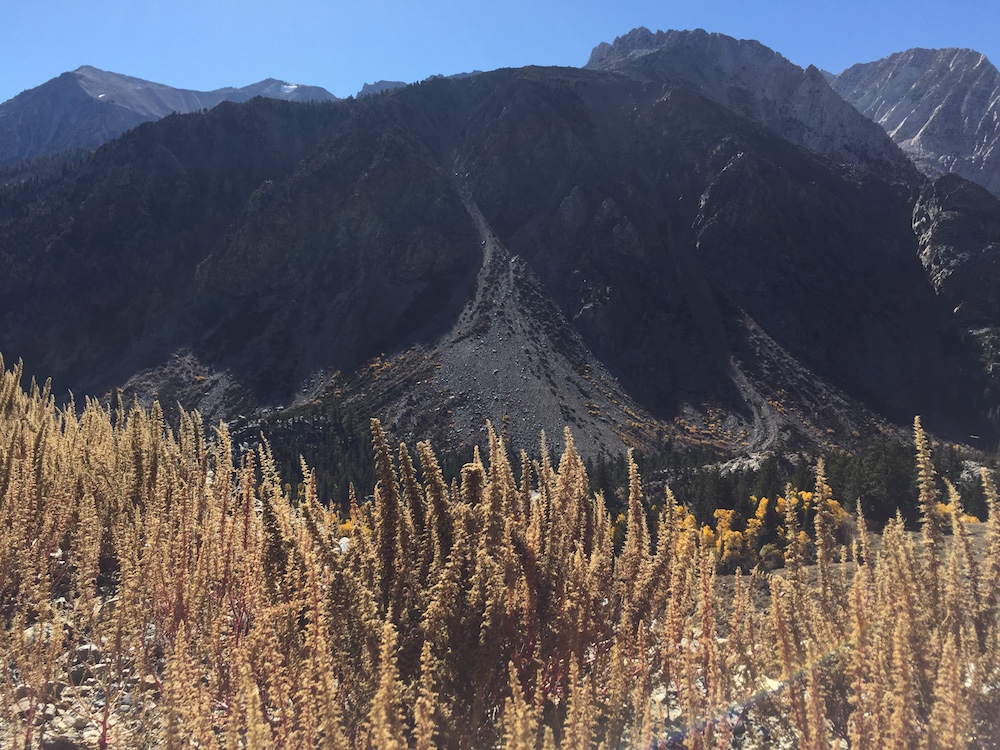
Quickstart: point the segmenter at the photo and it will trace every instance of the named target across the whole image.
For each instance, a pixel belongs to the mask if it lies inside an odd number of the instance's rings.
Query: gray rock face
[[[986,397],[995,401],[1000,391],[1000,201],[981,186],[953,174],[946,174],[924,186],[914,207],[913,228],[918,240],[920,258],[937,294],[951,310],[953,319],[963,331],[964,337],[975,344],[982,369],[987,378]],[[990,419],[996,420],[999,412],[994,406],[989,412]]]
[[[864,114],[882,126],[892,138],[929,177],[952,171],[983,186],[1000,197],[1000,72],[984,55],[968,49],[911,49],[874,62],[855,65],[836,76],[832,82],[834,89]]]
[[[925,186],[914,207],[913,226],[919,244],[920,258],[939,296],[946,300],[959,320],[966,325],[996,325],[1000,318],[1000,202],[980,186],[954,175],[945,175]]]
[[[603,42],[594,49],[586,66],[590,69],[617,71],[638,79],[691,87],[712,99],[763,124],[789,140],[841,163],[867,168],[893,179],[911,179],[917,174],[906,157],[887,137],[851,107],[832,89],[821,71],[812,66],[804,70],[757,41],[743,40],[701,30],[656,32],[638,27],[610,44]]]
[[[241,88],[228,87],[207,92],[180,89],[86,66],[82,66],[0,104],[0,165],[11,164],[28,159],[71,150],[96,148],[141,123],[159,119],[173,113],[187,113],[215,106],[223,101],[243,102],[257,96],[294,101],[327,101],[337,98],[321,87],[293,85],[272,78]]]

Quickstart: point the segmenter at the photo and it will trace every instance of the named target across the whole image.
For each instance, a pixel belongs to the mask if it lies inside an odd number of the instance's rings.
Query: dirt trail
[[[731,363],[731,374],[733,382],[737,387],[744,402],[750,407],[752,414],[749,441],[746,449],[746,453],[767,452],[779,446],[781,431],[785,421],[776,410],[768,401],[753,385],[734,359]]]

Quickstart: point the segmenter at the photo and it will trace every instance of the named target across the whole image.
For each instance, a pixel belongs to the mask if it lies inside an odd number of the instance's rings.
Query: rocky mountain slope
[[[989,377],[989,393],[1000,394],[1000,201],[981,186],[953,174],[946,174],[927,184],[916,201],[913,217],[914,230],[917,236],[921,260],[940,299],[952,309],[952,319],[979,348],[981,360]],[[996,394],[986,399],[995,403]],[[992,407],[994,416],[999,412]]]
[[[214,107],[223,101],[244,102],[256,96],[302,102],[332,100],[336,98],[321,87],[297,85],[271,79],[240,88],[228,87],[206,92],[180,89],[83,65],[75,71],[65,73],[0,105],[0,166],[62,152],[94,149],[141,123],[159,119],[173,113],[187,113]]]
[[[933,177],[945,172],[956,173],[985,187],[1000,197],[1000,72],[984,55],[969,49],[911,49],[874,62],[855,65],[831,79],[835,90],[867,116],[879,124],[925,173]]]
[[[1000,320],[1000,201],[980,186],[949,173],[929,183],[921,192],[914,209],[914,229],[918,238],[921,259],[938,294],[953,310],[955,317],[964,324],[973,326]]]
[[[143,399],[154,393],[203,409],[207,417],[257,417],[283,405],[301,419],[332,402],[381,417],[395,436],[431,437],[447,448],[478,441],[487,417],[525,445],[570,425],[588,453],[676,440],[739,448],[854,441],[921,413],[930,427],[950,436],[991,435],[989,381],[971,341],[921,264],[912,211],[921,187],[820,157],[691,88],[593,70],[527,68],[428,81],[374,97],[308,106],[263,99],[165,119],[136,128],[61,175],[0,192],[0,350],[8,360],[23,356],[28,372],[54,376],[57,392],[94,393],[125,384]]]
[[[638,28],[610,43],[603,42],[594,49],[585,67],[590,69],[620,72],[638,79],[691,87],[718,102],[757,121],[790,140],[836,161],[878,171],[894,179],[913,179],[913,166],[882,132],[854,110],[832,89],[821,72],[812,66],[804,70],[757,41],[736,39],[725,35],[701,30],[652,32],[645,28]]]

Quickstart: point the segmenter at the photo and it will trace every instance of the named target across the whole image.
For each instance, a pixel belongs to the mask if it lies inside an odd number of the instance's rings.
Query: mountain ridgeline
[[[155,392],[217,417],[253,419],[279,404],[303,420],[335,403],[376,415],[397,438],[428,437],[451,449],[482,440],[486,418],[522,445],[569,425],[584,455],[679,440],[739,449],[852,443],[924,415],[924,425],[948,437],[994,439],[997,390],[990,381],[985,344],[955,308],[986,293],[970,280],[943,293],[927,259],[948,253],[948,231],[992,258],[990,224],[1000,212],[988,195],[969,209],[981,233],[936,210],[941,200],[885,134],[837,97],[818,71],[802,71],[765,48],[696,34],[636,55],[621,42],[596,50],[587,69],[527,68],[430,81],[355,100],[306,104],[260,99],[140,125],[60,174],[0,191],[0,349],[6,358],[23,358],[28,372],[53,375],[56,389],[100,393],[121,385],[145,400]],[[703,84],[663,74],[676,47],[694,53],[721,61]],[[724,83],[725,60],[745,54],[755,64],[754,89]],[[981,303],[976,331],[1000,324],[993,307]],[[918,238],[913,211],[919,203],[933,215]]]
[[[321,87],[296,85],[273,79],[269,79],[241,88],[227,87],[206,92],[180,89],[87,66],[81,66],[0,104],[0,166],[61,153],[92,150],[142,123],[157,120],[173,113],[188,113],[214,107],[223,101],[244,102],[256,96],[302,102],[335,100],[334,96]]]
[[[931,176],[952,172],[982,185],[1000,198],[1000,71],[983,55],[970,49],[949,49],[933,50],[917,48],[894,54],[875,62],[854,65],[831,79],[835,90],[865,115],[881,125],[922,171]]]
[[[760,123],[789,140],[841,163],[863,167],[894,179],[914,179],[915,168],[878,126],[844,100],[828,83],[821,72],[812,65],[804,70],[757,41],[735,39],[725,35],[701,30],[656,32],[638,27],[610,44],[604,43],[595,48],[586,66],[590,69],[616,71],[638,79],[692,87],[708,97]]]

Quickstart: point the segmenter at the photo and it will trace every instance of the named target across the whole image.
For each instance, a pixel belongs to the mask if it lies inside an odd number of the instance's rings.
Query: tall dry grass
[[[1000,500],[985,476],[990,513],[984,557],[974,556],[960,511],[949,513],[953,540],[946,544],[926,441],[917,422],[924,532],[919,542],[895,521],[884,530],[877,551],[861,517],[849,546],[836,542],[837,520],[821,470],[817,474],[812,532],[804,535],[794,499],[783,502],[783,572],[736,574],[721,597],[717,567],[726,550],[725,533],[699,526],[668,491],[652,545],[639,474],[631,460],[626,535],[620,554],[614,553],[614,527],[601,496],[590,496],[585,469],[568,433],[558,462],[542,444],[540,461],[511,460],[501,440],[490,431],[488,455],[476,458],[449,484],[427,442],[391,450],[378,422],[371,423],[378,478],[372,502],[353,502],[348,520],[318,503],[308,470],[302,499],[287,497],[266,445],[236,466],[224,424],[207,436],[197,414],[183,414],[174,432],[154,408],[56,407],[47,387],[22,390],[20,366],[0,377],[0,656],[0,747],[40,747],[74,720],[77,734],[94,747],[304,748],[568,748],[772,746],[878,748],[995,747],[1000,727],[1000,627]]]

